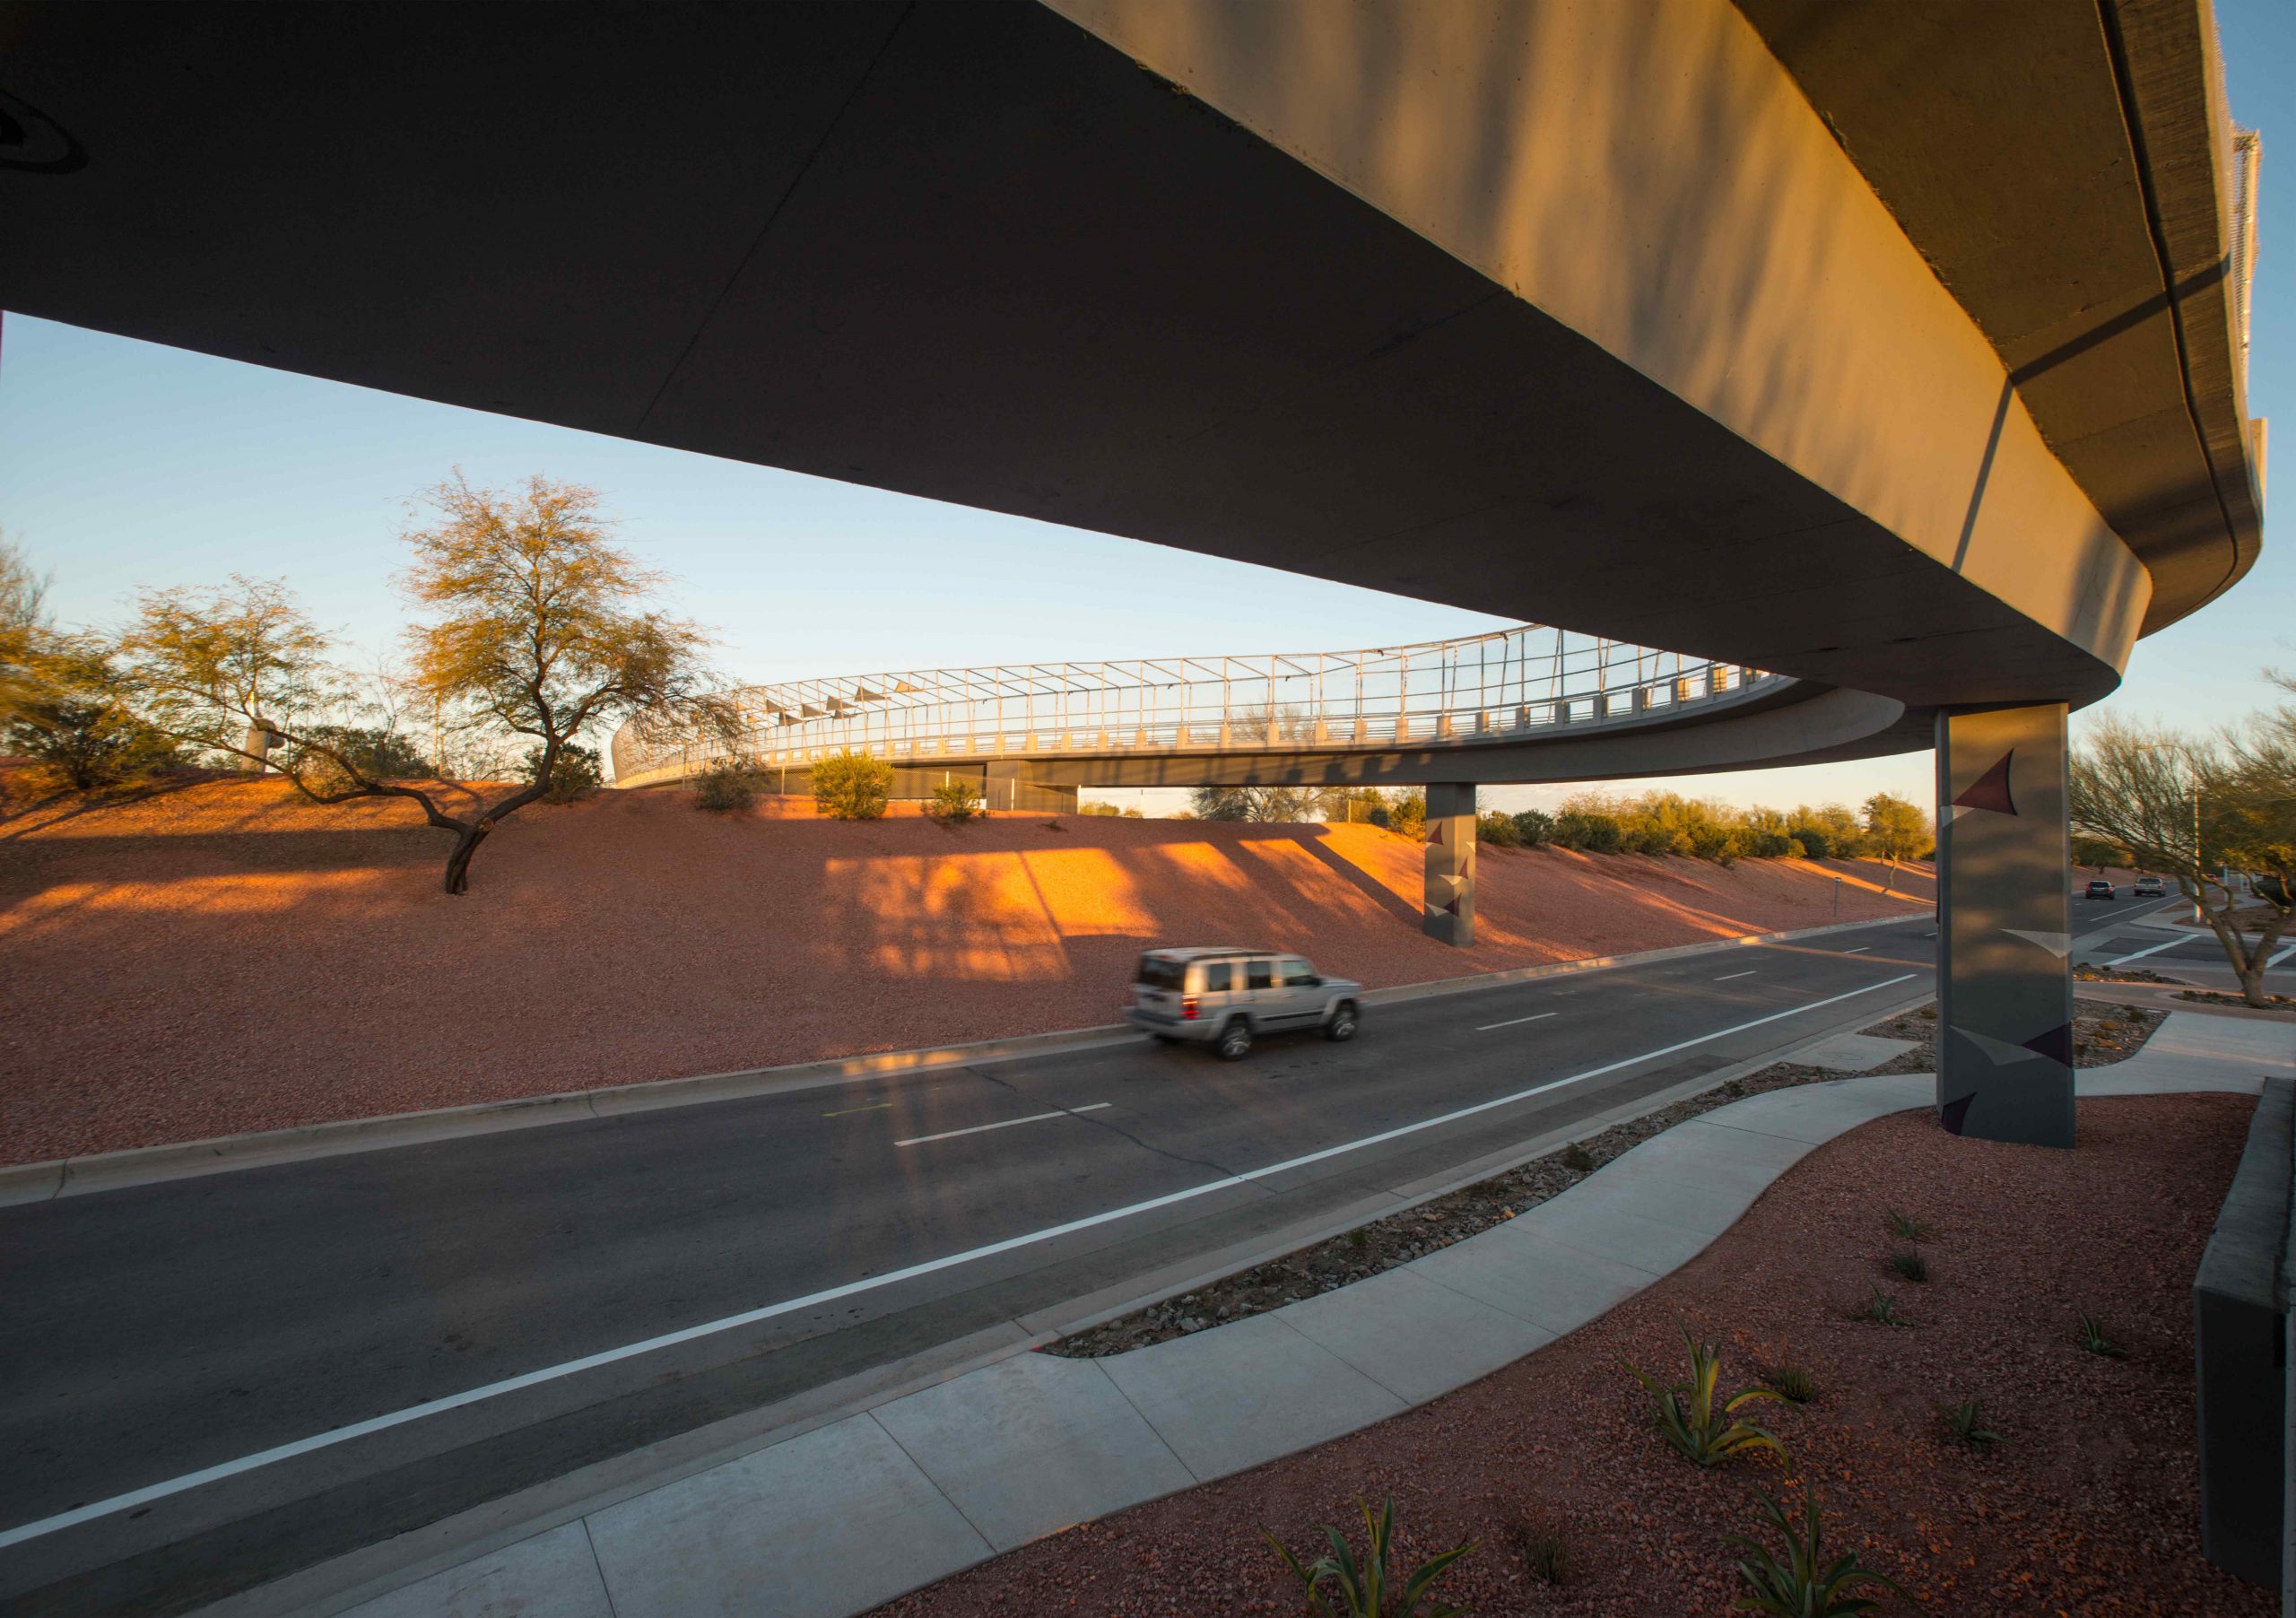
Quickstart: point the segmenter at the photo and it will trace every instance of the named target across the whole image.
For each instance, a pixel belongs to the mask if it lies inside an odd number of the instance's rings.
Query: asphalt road
[[[1344,1210],[1374,1187],[1405,1185],[1804,1037],[1868,1024],[1883,1008],[1930,987],[1934,944],[1926,918],[1806,940],[1578,974],[1374,1008],[1356,1042],[1270,1039],[1240,1065],[1145,1041],[206,1177],[0,1209],[0,1601],[13,1612],[178,1611],[641,1445],[1105,1289],[1196,1255]]]
[[[2134,901],[2126,897],[2111,901],[2084,900],[2076,893],[2072,905],[2074,930],[2087,936],[2074,960],[2092,965],[2120,964],[2219,987],[2231,987],[2235,980],[2222,945],[2212,933],[2203,930],[2180,938],[2165,934],[2157,927],[2131,925],[2141,919],[2164,920],[2189,916],[2190,901],[2179,897],[2160,900]],[[2275,992],[2289,993],[2296,980],[2296,938],[2283,941],[2267,959],[2267,982]]]

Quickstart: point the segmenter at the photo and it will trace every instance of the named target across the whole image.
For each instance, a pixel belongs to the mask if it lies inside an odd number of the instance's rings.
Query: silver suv
[[[1237,1060],[1248,1054],[1257,1034],[1299,1029],[1319,1029],[1330,1040],[1349,1040],[1359,1031],[1361,983],[1318,975],[1306,959],[1272,952],[1218,946],[1154,950],[1140,957],[1131,1002],[1124,1008],[1126,1020],[1162,1042],[1183,1040],[1210,1044],[1223,1059]]]

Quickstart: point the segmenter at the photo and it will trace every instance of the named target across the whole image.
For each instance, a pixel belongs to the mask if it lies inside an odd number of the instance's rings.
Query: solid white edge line
[[[2189,940],[2183,937],[2175,937],[2123,956],[2105,963],[2108,967],[2122,965],[2145,957]]]
[[[1476,1027],[1475,1031],[1487,1031],[1556,1016],[1558,1013],[1549,1012]]]
[[[1014,1127],[1018,1125],[1059,1118],[1110,1107],[1112,1103],[1094,1103],[975,1127],[894,1141],[895,1147],[904,1147]]]
[[[1747,969],[1746,970],[1723,975],[1711,980],[1718,981],[1730,980],[1750,975],[1754,975],[1758,969]]]
[[[577,1374],[1053,1240],[1274,1176],[1484,1113],[1647,1061],[1913,979],[1911,972],[1796,1006],[1376,1135],[1108,1211],[592,1354],[337,1428],[0,1532],[1,1549],[323,1448]]]

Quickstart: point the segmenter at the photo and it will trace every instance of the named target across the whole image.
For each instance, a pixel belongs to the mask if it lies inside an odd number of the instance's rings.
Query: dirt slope
[[[1877,866],[1748,861],[1730,870],[1689,861],[1485,849],[1476,948],[1454,952],[1418,933],[1422,849],[1374,828],[1001,816],[952,832],[912,816],[865,824],[818,821],[782,805],[741,819],[703,815],[679,792],[610,793],[585,805],[522,811],[486,845],[464,899],[439,892],[445,839],[397,805],[311,808],[274,781],[213,781],[121,806],[22,810],[0,822],[0,1161],[20,1161],[323,1120],[1109,1022],[1143,946],[1224,941],[1299,950],[1326,970],[1382,986],[1830,921],[1839,874],[1842,919],[1920,911],[1931,902],[1929,874],[1909,867],[1887,898]]]

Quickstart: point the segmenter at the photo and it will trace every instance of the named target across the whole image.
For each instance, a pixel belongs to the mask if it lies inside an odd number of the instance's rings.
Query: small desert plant
[[[1785,1510],[1766,1495],[1756,1492],[1764,1523],[1782,1538],[1787,1551],[1783,1561],[1758,1540],[1738,1535],[1725,1536],[1723,1544],[1747,1553],[1736,1565],[1751,1590],[1733,1604],[1733,1610],[1778,1614],[1782,1618],[1840,1618],[1874,1610],[1881,1604],[1849,1593],[1862,1584],[1878,1585],[1900,1596],[1906,1592],[1891,1579],[1862,1565],[1854,1552],[1827,1563],[1823,1560],[1820,1505],[1814,1488],[1806,1496],[1804,1533],[1799,1534]]]
[[[1591,1171],[1596,1165],[1593,1156],[1579,1143],[1572,1143],[1560,1154],[1562,1166],[1570,1170],[1582,1173]]]
[[[1983,1449],[2003,1441],[2003,1435],[1986,1427],[1979,1400],[1967,1400],[1957,1405],[1944,1407],[1942,1414],[1946,1428],[1952,1436],[1972,1448]]]
[[[1306,1566],[1267,1529],[1262,1534],[1300,1584],[1312,1612],[1327,1614],[1335,1609],[1326,1602],[1322,1587],[1328,1581],[1337,1592],[1336,1612],[1345,1618],[1459,1618],[1465,1609],[1436,1604],[1422,1610],[1434,1583],[1451,1564],[1477,1547],[1472,1541],[1432,1557],[1404,1579],[1400,1588],[1393,1588],[1391,1570],[1394,1506],[1390,1496],[1376,1517],[1366,1502],[1357,1501],[1367,1527],[1366,1559],[1360,1564],[1339,1528],[1324,1526],[1333,1553]]]
[[[945,825],[957,825],[986,813],[980,787],[970,779],[958,778],[944,781],[934,789],[927,812],[933,818]]]
[[[1526,1519],[1518,1528],[1517,1542],[1530,1576],[1538,1583],[1559,1587],[1565,1582],[1569,1570],[1569,1549],[1561,1531],[1550,1524]]]
[[[1870,1299],[1858,1313],[1859,1318],[1875,1324],[1896,1326],[1903,1323],[1895,1313],[1896,1302],[1894,1294],[1885,1292],[1877,1285],[1873,1288]]]
[[[1805,1368],[1797,1365],[1785,1364],[1770,1368],[1762,1379],[1786,1401],[1798,1405],[1812,1403],[1818,1397],[1818,1387],[1813,1374]]]
[[[1931,1234],[1930,1227],[1925,1222],[1892,1207],[1885,1210],[1884,1222],[1889,1233],[1897,1240],[1908,1242],[1919,1242],[1928,1240]]]
[[[1369,1233],[1364,1228],[1359,1227],[1348,1232],[1347,1240],[1350,1247],[1359,1252],[1367,1248],[1369,1244]]]
[[[569,742],[560,747],[545,787],[544,801],[556,805],[580,802],[596,794],[602,784],[602,765],[596,750]],[[530,779],[539,779],[544,748],[530,748],[525,758],[525,766]],[[420,771],[395,765],[386,770],[361,761],[370,775],[410,775]],[[411,757],[411,749],[403,749],[410,754],[407,762],[420,763]]]
[[[1750,1449],[1768,1448],[1785,1459],[1786,1451],[1781,1440],[1763,1428],[1735,1419],[1735,1412],[1750,1403],[1779,1400],[1779,1394],[1765,1388],[1748,1389],[1725,1399],[1718,1399],[1718,1351],[1714,1345],[1700,1344],[1686,1327],[1682,1333],[1691,1354],[1691,1379],[1687,1383],[1670,1386],[1629,1364],[1626,1368],[1653,1397],[1656,1423],[1669,1443],[1697,1465],[1707,1467]]]
[[[1926,1257],[1918,1251],[1909,1248],[1895,1249],[1890,1254],[1887,1261],[1890,1268],[1901,1278],[1913,1283],[1926,1283],[1928,1277]]]
[[[891,765],[867,753],[845,749],[815,761],[812,774],[817,813],[837,819],[865,820],[882,818],[886,811],[894,778]]]
[[[2111,1359],[2126,1359],[2126,1348],[2109,1336],[2098,1318],[2084,1312],[2079,1315],[2079,1340],[2083,1349],[2090,1353]]]
[[[761,790],[760,774],[744,761],[737,758],[721,758],[711,761],[703,770],[696,784],[696,807],[713,813],[727,813],[746,810],[753,805]]]

